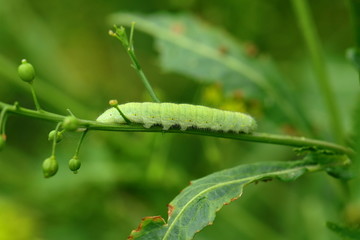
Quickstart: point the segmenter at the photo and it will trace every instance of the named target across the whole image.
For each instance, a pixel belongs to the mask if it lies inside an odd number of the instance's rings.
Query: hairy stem
[[[340,143],[343,141],[343,132],[339,112],[330,83],[330,79],[325,65],[324,57],[322,52],[320,40],[311,17],[307,0],[292,0],[292,1],[298,22],[312,60],[313,67],[316,75],[316,78],[320,87],[320,90],[324,98],[328,113],[335,140]]]
[[[171,129],[166,131],[166,133],[177,133],[198,135],[209,136],[254,142],[258,142],[296,147],[315,147],[321,149],[327,149],[342,154],[352,155],[355,153],[352,149],[336,144],[330,142],[302,137],[296,137],[284,135],[279,135],[264,133],[240,134],[209,131],[198,129],[191,129],[184,131],[177,129]],[[164,133],[164,130],[160,127],[145,128],[138,124],[133,124],[129,125],[123,124],[106,124],[88,120],[78,119],[80,126],[89,130],[113,131],[130,132],[155,132]],[[7,108],[7,112],[9,113],[56,122],[62,121],[66,116],[44,111],[39,112],[34,110],[11,105],[1,102],[0,103],[0,109]]]

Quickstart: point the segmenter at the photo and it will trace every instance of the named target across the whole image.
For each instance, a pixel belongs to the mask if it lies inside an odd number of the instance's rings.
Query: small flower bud
[[[118,106],[118,101],[115,99],[109,101],[109,105],[112,107],[114,107]]]
[[[0,135],[0,149],[1,151],[4,147],[6,142],[6,136],[7,135],[4,134]]]
[[[63,139],[63,135],[61,131],[60,133],[58,130],[56,138],[56,143],[58,143]],[[49,133],[48,138],[48,140],[51,141],[53,141],[55,136],[55,132],[57,131],[53,130]]]
[[[115,36],[122,42],[123,46],[128,47],[129,45],[127,34],[125,28],[123,26],[119,27],[115,26]]]
[[[79,126],[79,122],[77,118],[73,116],[68,116],[63,120],[62,127],[65,129],[69,131],[75,131]]]
[[[57,173],[58,169],[58,164],[55,158],[55,156],[52,156],[44,160],[43,165],[42,163],[43,173],[45,178],[48,178],[55,175]]]
[[[35,77],[35,70],[33,66],[24,59],[23,59],[21,64],[19,65],[18,69],[18,73],[21,79],[26,82],[32,83]]]
[[[116,34],[111,30],[109,30],[108,33],[110,36],[115,37],[116,37]]]
[[[77,156],[74,156],[73,158],[69,160],[69,168],[72,172],[73,171],[74,174],[76,174],[78,169],[81,167],[81,163]]]

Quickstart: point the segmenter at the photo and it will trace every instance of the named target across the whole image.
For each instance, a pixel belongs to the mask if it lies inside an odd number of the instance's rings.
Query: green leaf
[[[344,226],[331,222],[327,222],[327,227],[336,233],[340,236],[344,238],[349,239],[359,240],[360,238],[360,230],[358,227],[357,229]]]
[[[308,171],[316,171],[324,168],[324,166],[308,160],[300,160],[302,161],[284,162],[274,162],[258,163],[238,166],[233,168],[214,173],[203,178],[194,181],[177,196],[168,206],[168,220],[167,224],[160,216],[144,218],[138,228],[131,233],[128,239],[177,240],[188,240],[193,238],[195,234],[208,225],[212,224],[215,218],[216,212],[226,205],[237,199],[242,195],[243,187],[253,182],[264,181],[274,179],[278,179],[284,181],[293,181]]]

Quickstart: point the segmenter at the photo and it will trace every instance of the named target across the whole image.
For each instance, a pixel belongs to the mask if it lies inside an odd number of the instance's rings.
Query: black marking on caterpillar
[[[220,131],[227,132],[231,131],[237,133],[252,133],[257,127],[255,120],[250,116],[243,113],[216,109],[198,105],[167,103],[158,103],[146,102],[140,103],[132,102],[130,103],[122,104],[118,106],[123,113],[131,122],[141,124],[146,128],[149,128],[155,125],[161,125],[164,130],[168,130],[170,127],[179,126],[183,131],[191,127],[201,129],[209,129],[215,131]],[[126,124],[125,120],[121,116],[116,108],[110,108],[97,118],[97,122],[108,123]]]

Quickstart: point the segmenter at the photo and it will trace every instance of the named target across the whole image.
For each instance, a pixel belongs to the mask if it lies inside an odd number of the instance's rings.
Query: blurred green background
[[[8,139],[6,147],[0,154],[0,240],[41,240],[126,239],[132,229],[136,228],[142,217],[157,215],[167,217],[167,205],[190,181],[219,170],[250,162],[290,160],[297,158],[291,148],[187,135],[99,132],[90,132],[85,140],[80,157],[83,164],[77,176],[67,170],[67,163],[73,154],[80,135],[68,132],[56,151],[60,167],[58,174],[50,179],[44,179],[41,170],[41,162],[50,155],[51,145],[47,140],[47,133],[56,126],[52,123],[11,115],[6,128]],[[331,140],[325,109],[314,78],[308,54],[298,27],[291,2],[284,0],[212,0],[88,1],[0,0],[0,100],[9,103],[19,101],[22,106],[33,107],[30,91],[17,76],[16,67],[24,57],[35,66],[38,78],[35,83],[41,103],[47,110],[65,114],[68,107],[77,116],[87,119],[94,119],[107,108],[107,100],[115,98],[120,102],[145,101],[149,98],[135,71],[130,67],[130,61],[120,43],[107,34],[113,24],[107,20],[110,14],[123,11],[150,14],[165,12],[170,14],[189,13],[204,21],[225,31],[243,46],[251,46],[256,53],[270,58],[285,80],[283,84],[291,87],[319,136],[325,140]],[[213,226],[205,228],[194,239],[338,239],[325,226],[325,220],[358,221],[358,213],[348,205],[348,196],[339,182],[322,173],[305,176],[292,183],[271,182],[252,185],[245,190],[244,196],[219,212]],[[224,92],[221,84],[203,82],[189,76],[163,70],[152,37],[139,31],[135,31],[135,49],[143,69],[163,101],[225,106],[235,109],[245,109],[257,118],[261,132],[297,134],[297,127],[287,123],[274,112],[266,109],[266,103],[260,96],[247,98],[247,93],[237,89]],[[347,1],[318,0],[308,1],[324,48],[327,66],[342,116],[343,126],[347,132],[351,131],[351,114],[358,89],[356,72],[345,58],[345,50],[354,44]]]

